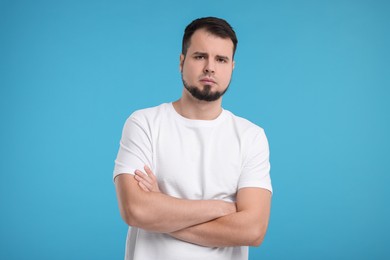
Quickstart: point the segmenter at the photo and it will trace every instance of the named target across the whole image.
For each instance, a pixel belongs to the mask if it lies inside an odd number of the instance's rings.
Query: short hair
[[[238,41],[235,32],[228,22],[223,19],[214,17],[205,17],[196,19],[189,24],[185,29],[183,37],[182,46],[182,54],[185,56],[189,47],[191,42],[191,38],[195,31],[200,29],[204,29],[208,32],[214,35],[224,39],[230,38],[233,43],[233,58],[235,53],[237,46]]]

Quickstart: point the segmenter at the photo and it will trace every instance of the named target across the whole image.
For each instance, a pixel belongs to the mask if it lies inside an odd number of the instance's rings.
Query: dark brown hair
[[[204,18],[199,18],[191,22],[185,29],[182,44],[182,54],[185,56],[189,47],[191,42],[191,38],[195,31],[200,29],[204,29],[212,34],[224,39],[229,38],[233,41],[233,58],[235,53],[238,41],[235,33],[232,27],[224,19],[213,17],[206,17]]]

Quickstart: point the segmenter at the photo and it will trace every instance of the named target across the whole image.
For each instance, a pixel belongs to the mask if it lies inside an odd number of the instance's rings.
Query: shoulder
[[[261,162],[261,157],[259,160],[258,156],[265,157],[269,156],[269,146],[267,137],[263,128],[251,121],[242,117],[234,115],[234,114],[230,112],[230,117],[236,129],[236,135],[239,137],[242,150],[243,160],[245,165],[253,159],[256,161]]]
[[[136,129],[141,129],[145,132],[149,132],[158,124],[160,119],[161,119],[163,114],[167,113],[168,107],[169,104],[165,103],[162,104],[154,107],[151,107],[137,110],[132,113],[127,119],[124,126],[124,130],[128,130],[128,131]]]
[[[137,120],[149,120],[166,112],[168,108],[169,103],[164,103],[162,104],[157,106],[141,109],[135,111],[128,117]]]
[[[140,124],[143,125],[148,125],[156,123],[162,116],[163,115],[167,113],[169,104],[168,103],[164,103],[162,104],[157,106],[141,109],[135,111],[128,117],[127,121],[135,122]]]
[[[231,122],[236,130],[236,131],[240,133],[240,135],[248,137],[253,137],[265,135],[264,130],[263,128],[249,120],[245,118],[238,116],[227,110],[225,110],[230,122]]]

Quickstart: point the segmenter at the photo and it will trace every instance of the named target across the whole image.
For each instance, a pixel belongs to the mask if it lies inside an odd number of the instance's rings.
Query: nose
[[[215,72],[215,65],[213,61],[207,60],[207,61],[204,68],[204,73],[207,74],[214,74]]]

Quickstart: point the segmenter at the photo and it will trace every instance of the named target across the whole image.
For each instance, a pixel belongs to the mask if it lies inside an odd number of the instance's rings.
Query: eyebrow
[[[196,55],[207,56],[207,57],[209,56],[208,53],[196,51],[197,52],[192,53],[192,56]],[[230,60],[228,56],[218,55],[215,56],[220,59],[224,59],[228,61]]]

